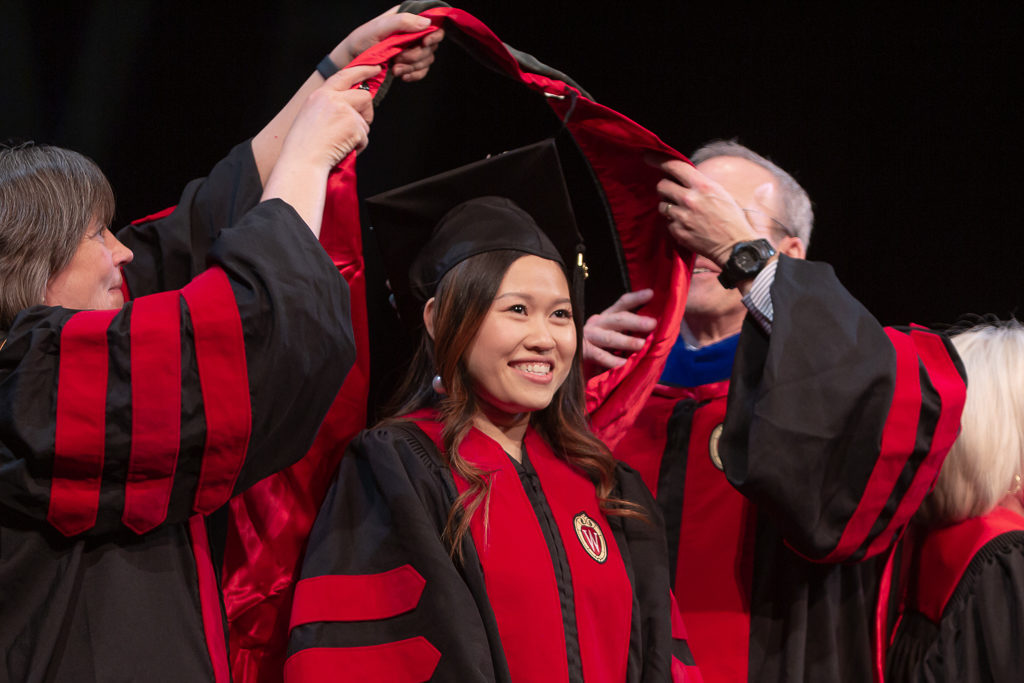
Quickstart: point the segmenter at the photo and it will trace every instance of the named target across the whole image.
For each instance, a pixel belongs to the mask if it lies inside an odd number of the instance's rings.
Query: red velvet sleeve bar
[[[182,293],[189,307],[194,329],[195,349],[205,411],[207,433],[200,478],[194,506],[196,513],[209,513],[224,504],[233,493],[234,486],[244,461],[251,430],[251,411],[243,332],[230,284],[223,270],[213,267],[198,277],[183,289]]]
[[[47,520],[67,536],[83,532],[95,524],[98,509],[104,457],[108,358],[107,349],[107,329],[117,311],[89,311],[76,314],[65,324],[61,334],[61,350],[57,402],[53,475]]]
[[[922,366],[939,397],[940,411],[934,427],[930,449],[915,473],[912,481],[885,531],[877,536],[867,550],[867,557],[876,554],[888,547],[895,535],[909,522],[934,484],[945,457],[959,434],[960,418],[966,399],[966,386],[959,374],[943,341],[938,334],[914,328],[910,333],[921,360]]]
[[[892,494],[893,486],[913,451],[918,429],[918,418],[920,414],[920,393],[919,364],[915,347],[910,335],[888,328],[886,332],[896,352],[896,370],[892,404],[883,430],[878,461],[871,473],[867,486],[854,514],[849,520],[835,549],[821,561],[828,562],[837,562],[853,554],[864,542],[882,510]]]
[[[144,297],[133,302],[129,324],[132,411],[130,449],[125,482],[122,521],[129,528],[141,534],[166,521],[180,446],[182,374],[181,297],[188,303],[205,416],[206,434],[199,482],[195,495],[195,511],[208,514],[230,498],[246,455],[251,426],[251,413],[244,337],[238,309],[227,275],[219,268],[212,268],[182,290]],[[111,370],[107,333],[118,311],[91,311],[74,314],[62,328],[57,397],[54,464],[47,520],[67,536],[85,532],[96,524],[102,484],[106,445],[108,376]]]
[[[719,446],[728,480],[774,521],[791,549],[807,559],[826,563],[854,562],[879,554],[892,545],[928,490],[955,436],[966,392],[965,378],[952,347],[941,334],[920,328],[902,330],[883,328],[838,282],[828,265],[782,258],[772,290],[775,318],[770,336],[745,323],[731,383],[725,427]]]
[[[142,298],[135,303],[131,323],[132,429],[133,436],[125,493],[125,506],[122,519],[127,527],[140,534],[150,530],[165,520],[170,499],[179,451],[181,392],[180,294],[175,291]]]
[[[881,451],[857,510],[851,518],[837,547],[824,561],[835,562],[846,559],[866,546],[865,557],[876,555],[891,546],[896,535],[909,521],[934,483],[945,456],[958,434],[959,421],[966,395],[965,386],[952,361],[947,348],[938,334],[920,329],[903,332],[887,328],[886,332],[897,350],[897,377],[893,400],[883,433]],[[930,446],[913,468],[909,485],[902,484],[901,480],[922,431],[930,438]],[[922,426],[921,416],[928,417],[929,407],[923,404],[921,377],[926,377],[936,393],[937,413],[933,420]],[[885,508],[896,508],[881,533],[877,529],[878,521]]]
[[[406,564],[391,571],[361,575],[329,575],[307,578],[297,583],[289,629],[302,624],[320,621],[357,621],[387,619],[415,609],[424,590],[425,581],[412,565]]]

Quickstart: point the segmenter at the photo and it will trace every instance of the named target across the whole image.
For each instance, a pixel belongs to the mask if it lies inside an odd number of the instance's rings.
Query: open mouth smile
[[[552,368],[550,363],[546,362],[512,362],[509,366],[529,376],[539,378],[547,378],[551,376]]]

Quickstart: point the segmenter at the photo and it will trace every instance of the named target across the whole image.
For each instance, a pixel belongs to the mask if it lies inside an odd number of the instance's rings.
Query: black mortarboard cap
[[[366,203],[400,316],[406,325],[415,329],[421,324],[423,304],[432,296],[442,276],[460,262],[476,254],[501,249],[512,249],[558,261],[565,269],[579,302],[583,277],[583,241],[577,227],[554,141],[547,140],[442,173],[369,198]]]

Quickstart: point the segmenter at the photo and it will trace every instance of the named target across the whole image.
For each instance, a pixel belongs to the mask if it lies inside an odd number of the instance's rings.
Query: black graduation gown
[[[0,352],[0,652],[0,681],[219,681],[228,679],[221,600],[204,515],[219,509],[230,496],[303,456],[355,356],[346,285],[302,219],[282,200],[258,203],[262,189],[249,144],[242,144],[212,170],[209,178],[188,185],[175,212],[122,231],[119,236],[136,254],[124,273],[134,299],[119,311],[75,311],[41,305],[24,310],[1,335],[6,341]]]
[[[775,313],[770,336],[748,315],[741,334],[731,381],[677,391],[657,391],[645,409],[657,413],[640,419],[615,450],[615,455],[637,468],[656,495],[665,515],[676,592],[694,656],[706,681],[866,681],[872,677],[873,614],[884,555],[923,498],[957,432],[964,393],[963,371],[948,340],[925,329],[886,330],[843,288],[828,265],[781,258],[771,292]]]
[[[997,507],[993,513],[914,539],[910,542],[914,546],[907,577],[907,605],[899,620],[887,658],[886,681],[893,683],[927,682],[992,683],[1021,680],[1024,676],[1024,517]]]
[[[510,673],[475,540],[468,533],[462,543],[463,561],[453,560],[441,535],[458,488],[449,468],[442,462],[435,443],[410,422],[395,422],[363,432],[351,445],[314,527],[296,594],[286,676],[288,683],[322,680],[356,680],[370,670],[382,680],[510,681]],[[649,512],[650,522],[616,516],[600,517],[615,536],[608,553],[620,553],[633,593],[627,641],[616,644],[628,652],[625,681],[665,681],[683,666],[671,656],[687,659],[684,642],[673,641],[670,599],[662,524],[651,497],[635,472],[622,465],[617,469],[619,496],[638,503]],[[523,528],[546,525],[547,499],[533,488],[528,454],[518,475],[538,517],[523,520]],[[556,638],[565,650],[562,666],[568,661],[569,680],[578,680],[581,636],[568,628]],[[544,532],[556,575],[565,564],[565,548]],[[564,574],[556,586],[564,611],[572,600],[572,586],[580,580]],[[535,594],[523,586],[520,609],[526,620],[540,608]]]

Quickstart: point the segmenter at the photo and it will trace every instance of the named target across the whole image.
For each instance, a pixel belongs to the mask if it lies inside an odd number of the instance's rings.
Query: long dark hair
[[[449,513],[443,537],[450,545],[452,556],[461,556],[461,544],[474,514],[489,499],[489,482],[482,472],[459,455],[459,446],[471,427],[478,405],[465,359],[509,267],[526,253],[510,250],[499,250],[476,255],[456,265],[440,281],[435,294],[433,340],[424,330],[409,373],[396,393],[397,401],[388,413],[397,417],[428,407],[436,408],[442,423],[442,456],[447,464],[469,483],[469,488],[457,498]],[[637,505],[610,497],[615,484],[615,461],[607,447],[590,431],[584,412],[585,398],[581,359],[582,338],[579,316],[574,316],[577,329],[577,345],[570,371],[548,406],[531,414],[530,423],[552,448],[556,456],[579,468],[593,481],[601,507],[608,514],[644,517]],[[432,389],[431,382],[435,373],[441,377],[446,393],[440,396]],[[573,300],[573,312],[579,309]]]

